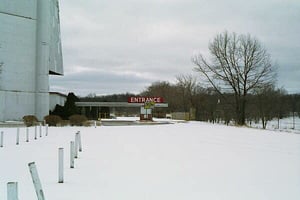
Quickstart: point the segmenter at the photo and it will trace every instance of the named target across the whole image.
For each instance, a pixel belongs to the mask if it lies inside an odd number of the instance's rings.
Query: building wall
[[[56,108],[55,107],[57,104],[61,106],[65,106],[64,105],[66,101],[67,97],[68,96],[57,93],[50,93],[50,105],[49,109],[52,111]]]
[[[0,97],[1,95],[0,102],[0,115],[2,118],[1,117],[0,121],[13,120],[20,120],[23,116],[32,114],[31,115],[36,114],[33,112],[35,107],[33,101],[34,103],[34,97],[35,96],[30,93],[24,92],[20,92],[0,91]]]
[[[40,120],[49,113],[49,71],[53,74],[62,74],[63,72],[58,10],[58,0],[0,0],[0,94],[0,121],[13,120],[20,120],[25,115],[36,115]]]

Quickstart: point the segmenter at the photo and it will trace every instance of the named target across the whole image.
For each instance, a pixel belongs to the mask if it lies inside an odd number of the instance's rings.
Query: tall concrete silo
[[[40,120],[49,113],[49,74],[63,75],[63,68],[61,44],[60,33],[60,24],[58,0],[0,0],[0,121],[11,120],[19,120],[25,115],[35,115]]]

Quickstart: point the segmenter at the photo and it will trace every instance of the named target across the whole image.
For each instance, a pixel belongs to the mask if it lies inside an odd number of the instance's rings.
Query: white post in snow
[[[29,129],[30,128],[26,127],[26,142],[29,142]]]
[[[19,136],[20,130],[18,126],[17,130],[16,141],[16,145],[19,145]]]
[[[35,135],[34,139],[37,140],[37,126],[35,126]]]
[[[75,135],[75,145],[74,154],[74,158],[78,158],[78,154],[79,144],[78,133],[77,135],[78,131]]]
[[[74,168],[74,154],[75,148],[74,141],[71,141],[70,144],[70,168]]]
[[[4,133],[5,132],[1,131],[0,140],[0,147],[3,147]]]
[[[38,174],[36,167],[35,162],[32,162],[28,164],[32,179],[35,189],[38,200],[45,200],[44,194],[42,188],[40,180]]]
[[[47,123],[45,128],[46,130],[46,136],[48,136],[48,124]]]
[[[58,183],[63,183],[64,181],[64,174],[63,170],[64,166],[63,159],[64,161],[64,150],[63,148],[59,148],[59,159],[58,170],[59,174],[58,172],[59,179],[58,177]]]
[[[16,182],[8,182],[7,185],[7,200],[18,200],[18,183]]]
[[[40,122],[39,127],[39,133],[40,135],[38,136],[42,137],[42,126]]]
[[[94,124],[95,129],[97,127],[97,123],[95,119]]]
[[[79,130],[76,134],[77,140],[78,138],[79,152],[82,152],[82,147],[81,138],[81,134]]]

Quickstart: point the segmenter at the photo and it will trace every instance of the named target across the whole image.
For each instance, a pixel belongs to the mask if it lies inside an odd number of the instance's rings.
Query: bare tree
[[[169,112],[173,112],[180,111],[182,106],[181,99],[177,97],[181,96],[180,95],[180,93],[177,87],[174,85],[168,82],[164,81],[158,81],[160,82],[155,82],[150,85],[145,91],[140,94],[140,95],[145,96],[159,96],[163,97],[165,101],[169,104],[168,108],[161,109],[159,108],[155,109],[155,111]]]
[[[215,89],[218,93],[223,94],[226,92],[233,92],[235,99],[234,105],[236,114],[236,122],[240,125],[245,125],[245,112],[247,95],[253,90],[260,87],[273,84],[276,76],[275,70],[271,62],[270,56],[265,49],[256,38],[254,38],[249,35],[238,35],[234,33],[229,34],[225,32],[217,35],[209,45],[209,49],[211,56],[211,60],[210,62],[205,59],[202,54],[197,55],[192,58],[192,62],[196,65],[196,71],[200,72]]]
[[[176,77],[177,81],[177,85],[180,90],[180,94],[181,93],[184,110],[186,112],[190,112],[190,109],[195,107],[194,96],[195,98],[197,86],[197,82],[196,78],[191,75],[185,75],[181,74],[183,75],[179,75]]]

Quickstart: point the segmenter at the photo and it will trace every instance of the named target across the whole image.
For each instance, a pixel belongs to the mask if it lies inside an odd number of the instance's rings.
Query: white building
[[[49,106],[49,110],[52,111],[55,109],[56,105],[64,106],[67,99],[67,95],[61,93],[55,92],[50,92]]]
[[[19,120],[26,115],[35,115],[40,120],[49,113],[49,74],[63,75],[63,69],[61,45],[59,11],[58,0],[0,0],[0,121],[13,120]]]

